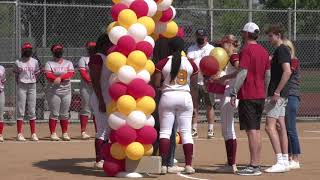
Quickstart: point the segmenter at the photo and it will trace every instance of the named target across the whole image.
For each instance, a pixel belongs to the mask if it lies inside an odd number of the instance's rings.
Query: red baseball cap
[[[54,44],[51,48],[52,53],[53,52],[56,52],[58,50],[63,50],[63,45],[59,44]]]
[[[86,48],[92,47],[96,47],[96,42],[87,42],[86,44]]]
[[[31,43],[27,43],[29,42],[25,43],[22,45],[22,50],[28,49],[32,49],[33,48]]]

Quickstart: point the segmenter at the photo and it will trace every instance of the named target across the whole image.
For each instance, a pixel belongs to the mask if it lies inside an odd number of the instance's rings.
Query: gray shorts
[[[275,105],[271,103],[271,98],[273,97],[268,97],[265,104],[265,110],[267,117],[278,119],[280,118],[278,117],[285,117],[285,112],[286,106],[288,102],[288,99],[286,98],[280,97]]]

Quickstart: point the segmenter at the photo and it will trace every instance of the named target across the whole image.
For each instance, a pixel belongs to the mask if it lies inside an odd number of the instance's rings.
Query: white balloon
[[[143,70],[137,73],[137,78],[143,79],[146,83],[149,83],[150,81],[150,74],[147,70]]]
[[[175,18],[176,14],[176,9],[172,6],[169,7],[171,8],[173,12],[173,16],[171,20],[173,20]]]
[[[158,11],[163,11],[168,9],[172,4],[172,1],[174,0],[163,0],[162,2],[157,5],[158,9]]]
[[[127,35],[128,33],[128,31],[126,30],[127,29],[121,26],[115,26],[117,27],[113,27],[108,34],[111,42],[115,45],[116,45],[119,39],[123,36]]]
[[[152,46],[154,49],[155,43],[154,39],[150,36],[146,36],[146,39],[145,37],[144,41],[149,42]]]
[[[128,6],[129,7],[132,3],[132,2],[136,0],[123,0],[120,2]]]
[[[148,4],[149,10],[147,16],[152,17],[156,14],[157,10],[157,5],[155,1],[153,0],[146,0],[144,1]]]
[[[126,65],[124,66],[123,66],[119,69],[118,73],[118,77],[120,81],[126,84],[129,84],[132,80],[136,78],[136,72],[134,68],[130,66]]]
[[[128,30],[128,34],[130,35],[135,39],[136,43],[137,43],[144,40],[145,39],[147,35],[147,31],[144,25],[140,24],[141,23],[137,23],[132,25],[131,25]]]
[[[145,126],[149,126],[154,127],[155,123],[155,120],[153,116],[152,115],[148,115],[150,116],[147,116],[147,119],[145,123]]]
[[[141,111],[134,111],[130,113],[127,119],[127,124],[133,128],[136,129],[140,129],[144,126],[147,119],[145,114]]]
[[[117,130],[121,127],[126,124],[127,118],[127,117],[119,112],[115,112],[111,114],[110,114],[108,119],[108,123],[111,129],[112,128],[113,130]]]
[[[167,28],[167,23],[162,22],[158,22],[155,27],[155,32],[156,34],[160,34],[165,32]]]
[[[119,81],[118,77],[116,73],[112,73],[109,78],[109,85],[111,85],[117,82],[119,82]]]

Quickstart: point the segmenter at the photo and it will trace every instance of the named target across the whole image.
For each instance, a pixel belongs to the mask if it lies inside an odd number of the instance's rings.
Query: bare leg
[[[250,153],[250,164],[254,166],[259,166],[260,162],[261,148],[261,135],[260,130],[249,130],[247,131],[246,132],[248,137]]]
[[[282,153],[281,150],[281,148],[279,136],[277,129],[276,122],[277,124],[277,119],[269,117],[267,117],[266,125],[265,129],[269,137],[274,150],[275,154],[279,154]]]

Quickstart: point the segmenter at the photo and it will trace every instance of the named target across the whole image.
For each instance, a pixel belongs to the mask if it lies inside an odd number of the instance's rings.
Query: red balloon
[[[121,53],[127,56],[133,51],[136,49],[136,43],[135,41],[131,36],[127,35],[122,37],[118,40],[117,44],[116,51]]]
[[[129,95],[130,95],[136,99],[140,98],[146,95],[146,90],[148,85],[147,85],[145,81],[139,78],[137,78],[133,80],[128,84],[127,93]]]
[[[150,43],[145,41],[140,41],[142,42],[137,43],[136,48],[136,50],[140,50],[140,51],[144,52],[144,53],[149,59],[152,55],[153,51],[153,47]]]
[[[108,158],[104,161],[103,169],[107,176],[112,177],[116,176],[119,172],[124,171],[125,167],[125,162],[123,160],[121,161],[114,159],[110,157]]]
[[[146,90],[145,95],[148,96],[155,98],[156,94],[155,89],[151,86],[149,84]]]
[[[115,135],[116,141],[120,144],[125,146],[135,141],[137,137],[137,134],[135,130],[129,126],[127,125],[125,125],[121,127],[117,130],[116,131]]]
[[[110,149],[112,144],[110,143],[104,143],[101,148],[101,154],[103,158],[103,159],[107,159],[106,158],[111,156],[110,153]]]
[[[137,137],[136,141],[141,143],[144,144],[152,144],[156,141],[157,137],[157,132],[153,127],[149,126],[144,126],[144,127],[138,130],[137,131]]]
[[[136,0],[132,2],[130,6],[130,9],[134,11],[136,14],[138,18],[145,16],[147,16],[149,9],[149,7],[147,3],[143,0]]]
[[[174,16],[172,8],[170,7],[171,8],[166,9],[168,10],[162,11],[162,15],[159,21],[162,22],[168,22],[173,19],[173,15]]]
[[[206,56],[202,58],[200,62],[200,70],[202,71],[203,75],[207,76],[211,76],[216,74],[219,70],[219,64],[217,60],[212,56]]]
[[[113,84],[109,87],[109,94],[112,99],[116,101],[118,100],[118,98],[124,95],[126,95],[127,91],[127,85],[123,83],[119,82],[117,82]]]
[[[116,138],[115,137],[116,131],[115,130],[111,130],[109,137],[110,144],[111,143],[115,143],[116,142]]]
[[[184,29],[183,27],[179,27],[178,31],[177,36],[181,38],[184,38],[185,34]]]
[[[125,9],[129,9],[128,8],[125,4],[119,3],[114,5],[113,5],[111,10],[111,14],[114,21],[118,21],[118,17],[120,12]]]

